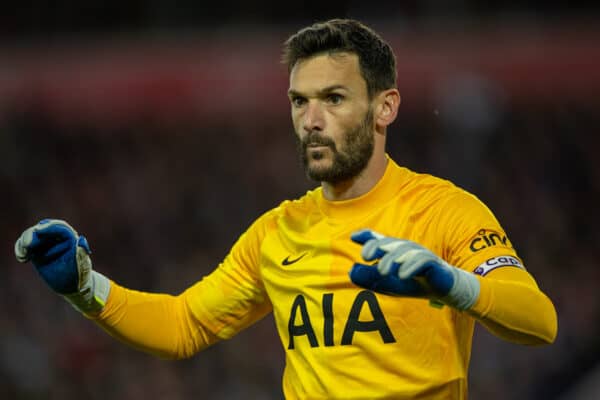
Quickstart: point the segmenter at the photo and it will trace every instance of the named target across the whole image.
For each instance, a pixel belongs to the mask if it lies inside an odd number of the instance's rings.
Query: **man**
[[[370,29],[355,20],[332,20],[303,29],[284,42],[284,61],[290,69],[289,99],[300,154],[309,177],[321,183],[320,187],[265,213],[248,228],[216,270],[177,296],[144,293],[126,289],[91,269],[88,241],[62,220],[45,220],[26,230],[14,245],[18,261],[32,261],[46,282],[85,315],[118,339],[160,357],[187,358],[217,341],[230,338],[272,311],[287,358],[282,387],[286,398],[333,399],[463,399],[467,397],[467,374],[475,320],[501,338],[520,344],[551,344],[557,334],[556,310],[526,270],[496,218],[478,199],[447,181],[399,167],[385,152],[386,129],[396,118],[400,97],[396,84],[396,60],[389,45]]]

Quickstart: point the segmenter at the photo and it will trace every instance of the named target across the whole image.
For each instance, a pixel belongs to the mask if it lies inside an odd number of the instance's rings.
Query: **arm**
[[[540,291],[532,276],[522,269],[508,267],[494,269],[485,277],[479,278],[480,288],[478,299],[468,312],[487,328],[490,332],[503,339],[516,343],[534,345],[554,343],[557,333],[557,314],[551,301],[544,293]]]
[[[414,242],[386,237],[370,230],[364,230],[353,234],[353,240],[363,245],[362,256],[367,261],[379,261],[374,265],[355,264],[350,272],[350,278],[355,284],[377,292],[391,295],[428,298],[435,304],[445,304],[468,313],[480,321],[486,328],[499,337],[509,341],[524,344],[537,344],[552,343],[556,337],[557,327],[556,313],[551,302],[538,288],[531,275],[521,268],[510,266],[497,267],[484,277],[473,274],[451,265],[429,250]]]
[[[110,335],[135,348],[162,358],[177,359],[189,357],[219,340],[216,336],[203,326],[193,315],[188,306],[184,295],[174,296],[166,294],[148,293],[127,289],[111,282],[110,294],[106,305],[98,315],[86,315]]]
[[[31,261],[48,285],[72,304],[76,309],[95,322],[111,335],[134,347],[161,357],[170,358],[188,357],[219,340],[228,338],[267,314],[271,308],[255,269],[258,251],[255,245],[261,241],[255,228],[254,233],[242,235],[224,262],[212,273],[178,296],[140,292],[124,288],[93,270],[87,241],[65,222],[58,220],[45,220],[23,232],[15,244],[15,254],[19,262]]]
[[[374,267],[355,263],[350,273],[351,280],[358,285],[378,292],[392,295],[429,298],[436,304],[446,304],[461,311],[465,311],[478,320],[491,332],[502,339],[521,344],[536,344],[553,343],[557,333],[557,316],[552,302],[538,287],[534,279],[524,268],[495,218],[485,206],[472,196],[459,195],[454,197],[440,209],[445,211],[436,216],[436,226],[439,230],[437,254],[415,242],[387,237],[369,230],[357,231],[351,238],[363,246],[362,255],[366,261],[377,261]],[[476,275],[468,271],[474,271],[482,276]]]
[[[440,251],[440,256],[450,264],[468,273],[473,272],[479,281],[480,288],[478,297],[468,312],[496,336],[512,342],[531,345],[551,343],[555,340],[557,333],[557,315],[551,300],[540,290],[534,278],[526,269],[501,225],[488,207],[474,196],[463,191],[458,191],[452,196],[448,196],[438,216],[438,234],[444,245]]]
[[[135,348],[165,358],[186,358],[220,340],[230,338],[239,332],[262,318],[271,311],[272,307],[259,282],[253,279],[236,261],[240,253],[244,240],[240,240],[234,247],[229,255],[217,269],[178,296],[140,292],[124,288],[112,282],[110,296],[103,310],[95,316],[88,316],[112,336]]]

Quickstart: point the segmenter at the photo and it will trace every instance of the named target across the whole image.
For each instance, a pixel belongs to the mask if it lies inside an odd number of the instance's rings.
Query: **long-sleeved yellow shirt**
[[[465,399],[467,395],[467,377],[474,323],[476,319],[501,338],[522,344],[540,344],[553,342],[557,329],[556,313],[550,300],[540,291],[531,275],[526,271],[501,226],[487,207],[475,197],[447,181],[428,175],[415,173],[389,160],[385,175],[372,190],[358,198],[337,202],[326,201],[319,188],[294,201],[287,201],[261,216],[239,239],[219,267],[178,296],[144,293],[126,289],[113,282],[106,306],[99,315],[91,317],[108,332],[131,345],[160,356],[177,358],[188,357],[218,340],[229,338],[273,311],[281,343],[287,355],[282,388],[287,399]],[[388,236],[412,240],[425,246],[454,266],[478,274],[481,285],[479,298],[470,311],[461,312],[446,306],[436,309],[426,300],[377,294],[353,285],[347,274],[354,262],[360,262],[360,246],[350,240],[351,232],[367,227]]]

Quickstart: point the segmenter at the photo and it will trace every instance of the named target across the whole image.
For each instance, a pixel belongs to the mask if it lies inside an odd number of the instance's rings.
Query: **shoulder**
[[[320,187],[308,191],[300,197],[283,201],[275,208],[270,211],[273,218],[294,217],[302,215],[306,216],[306,215],[319,209],[319,199],[321,195],[321,188]]]
[[[398,167],[402,175],[400,191],[404,198],[408,198],[425,207],[449,206],[465,204],[480,203],[480,200],[473,194],[455,184],[450,180],[429,174],[416,172],[403,167]]]
[[[311,215],[320,213],[318,199],[320,195],[321,188],[317,188],[308,191],[300,197],[293,199],[288,199],[283,201],[277,206],[265,212],[255,220],[253,226],[258,227],[266,231],[276,228],[282,220],[288,221],[299,221],[309,219]]]
[[[487,206],[479,197],[449,180],[429,174],[416,172],[404,168],[404,177],[401,192],[401,200],[410,204],[414,213],[422,213],[432,216],[440,223],[446,221],[456,223],[464,222],[467,218],[471,221],[495,221],[495,217]]]

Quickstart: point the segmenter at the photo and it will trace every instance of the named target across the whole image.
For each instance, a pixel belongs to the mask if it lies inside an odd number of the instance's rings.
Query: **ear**
[[[392,123],[396,118],[401,100],[399,92],[397,89],[389,89],[381,92],[377,95],[376,102],[377,102],[376,109],[376,124],[383,127],[386,127]]]

